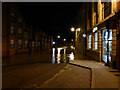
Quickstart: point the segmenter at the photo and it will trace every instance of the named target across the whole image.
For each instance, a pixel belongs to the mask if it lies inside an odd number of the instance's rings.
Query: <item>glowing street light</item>
[[[75,28],[71,28],[71,31],[74,32],[75,30]]]
[[[83,34],[83,37],[86,37],[86,34]]]
[[[55,42],[52,43],[55,44]]]
[[[66,41],[66,39],[63,40]]]
[[[60,36],[57,36],[57,38],[60,38]]]
[[[73,39],[70,40],[73,41]]]
[[[71,28],[71,31],[74,32],[75,31],[75,49],[77,46],[77,44],[78,32],[80,32],[81,29],[80,28],[76,28],[76,30],[75,28]]]

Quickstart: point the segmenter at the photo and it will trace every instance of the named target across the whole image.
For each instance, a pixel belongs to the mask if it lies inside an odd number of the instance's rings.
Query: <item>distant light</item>
[[[77,27],[77,31],[80,31],[82,29],[78,28]]]
[[[73,41],[73,39],[70,40]]]
[[[55,44],[55,42],[52,43]]]
[[[60,38],[60,36],[56,36],[59,38]]]
[[[86,37],[86,34],[83,34],[83,37]]]
[[[66,39],[63,40],[66,41]]]
[[[72,33],[74,31],[76,30],[73,28],[71,28]]]

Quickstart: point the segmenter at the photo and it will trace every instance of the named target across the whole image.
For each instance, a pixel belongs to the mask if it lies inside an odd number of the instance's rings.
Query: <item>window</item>
[[[16,22],[16,16],[15,18],[14,13],[11,13],[10,17],[10,21],[15,22]]]
[[[26,39],[25,44],[25,49],[29,48],[28,47],[28,41]]]
[[[18,31],[19,34],[22,34],[22,30],[20,28]]]
[[[22,30],[20,28],[18,31],[18,38],[22,38]]]
[[[18,24],[19,27],[22,27],[23,25],[20,21]]]
[[[104,4],[103,10],[104,14],[104,18],[105,18],[111,14],[111,2],[106,2],[102,3]]]
[[[95,44],[94,48],[95,50],[98,49],[98,33],[96,33],[98,32],[94,33],[94,40]]]
[[[18,40],[18,49],[22,49],[22,45],[21,40]]]
[[[33,42],[32,45],[33,49],[35,46],[35,42]]]
[[[13,35],[15,34],[15,30],[13,26],[11,26],[10,29],[10,34]]]
[[[88,37],[88,49],[91,49],[91,45],[92,37],[90,34]]]
[[[14,40],[11,40],[10,43],[10,48],[13,49],[14,47]]]
[[[94,2],[94,12],[96,13],[95,20],[95,24],[99,23],[98,22],[98,2]]]

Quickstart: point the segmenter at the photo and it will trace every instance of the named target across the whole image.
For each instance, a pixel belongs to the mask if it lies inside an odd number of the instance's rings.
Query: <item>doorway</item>
[[[103,29],[102,32],[102,61],[106,63],[109,63],[110,66],[111,60],[111,54],[110,56],[112,49],[111,50],[112,44],[112,29],[107,30],[109,29]]]

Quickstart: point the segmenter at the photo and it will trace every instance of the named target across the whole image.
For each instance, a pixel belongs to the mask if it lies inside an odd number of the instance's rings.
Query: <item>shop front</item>
[[[102,40],[102,45],[101,43],[102,47],[101,51],[102,49],[102,61],[106,63],[104,64],[111,66],[111,59],[112,45],[112,29],[107,29],[105,28],[101,30]]]

